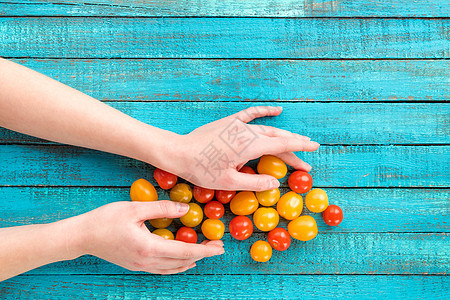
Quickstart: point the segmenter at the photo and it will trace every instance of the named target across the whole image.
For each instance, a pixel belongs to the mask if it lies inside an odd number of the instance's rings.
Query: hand
[[[195,266],[195,262],[203,258],[224,254],[223,241],[206,241],[202,244],[191,244],[178,241],[168,240],[151,233],[144,224],[145,220],[165,217],[170,218],[178,218],[187,213],[189,207],[185,204],[168,201],[159,201],[155,202],[117,202],[106,205],[80,216],[83,220],[84,228],[79,228],[89,234],[84,240],[84,253],[96,256],[133,271],[142,271],[159,274],[170,274],[183,272]]]
[[[254,119],[267,116],[276,116],[282,113],[282,107],[259,106],[261,107],[251,107],[232,115],[205,125],[198,128],[185,136],[180,136],[179,141],[174,146],[182,156],[172,161],[168,170],[197,185],[207,188],[226,190],[242,190],[263,191],[279,187],[279,181],[274,177],[267,175],[251,175],[239,172],[240,168],[250,160],[258,158],[264,155],[275,155],[296,169],[310,171],[311,167],[296,156],[293,151],[316,151],[320,145],[309,138],[284,130],[268,126],[247,124]]]

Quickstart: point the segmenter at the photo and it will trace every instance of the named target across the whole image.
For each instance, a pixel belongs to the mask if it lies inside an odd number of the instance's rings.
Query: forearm
[[[163,157],[172,152],[170,143],[179,136],[171,132],[147,125],[89,96],[36,72],[14,63],[0,58],[0,126],[23,133],[52,141],[84,147],[126,156],[151,163],[159,167],[163,167]]]

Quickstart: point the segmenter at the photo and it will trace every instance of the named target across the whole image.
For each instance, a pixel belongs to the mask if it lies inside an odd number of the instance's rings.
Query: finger
[[[251,154],[255,157],[257,157],[268,154],[277,155],[281,153],[300,151],[306,151],[311,152],[317,150],[320,146],[317,142],[301,140],[297,138],[275,137],[269,138],[259,139],[258,143],[255,147],[251,147],[254,149]]]
[[[300,139],[309,141],[311,140],[309,137],[301,135],[285,130],[270,126],[258,125],[249,125],[252,129],[258,133],[271,137],[295,137]]]
[[[207,245],[186,243],[172,240],[165,240],[161,242],[161,246],[156,248],[158,249],[156,255],[158,257],[162,257],[188,260],[189,259],[200,259],[206,257],[210,257],[223,254],[225,249],[221,246],[212,244],[213,245],[205,244]]]
[[[200,243],[203,245],[214,245],[223,247],[224,244],[222,240],[215,240],[211,241],[209,240],[205,240]]]
[[[159,201],[149,202],[131,202],[135,209],[137,218],[141,221],[150,219],[163,218],[178,218],[186,214],[189,209],[188,205],[184,203],[175,202],[164,200]]]
[[[308,172],[312,169],[310,165],[299,158],[293,153],[292,152],[289,152],[275,155],[289,165],[293,167],[297,170],[302,170]]]
[[[228,117],[233,118],[235,118],[242,121],[242,122],[247,123],[257,118],[259,118],[267,116],[276,116],[282,113],[282,107],[262,106],[254,106],[243,110],[237,113],[230,116]]]
[[[174,274],[184,272],[190,269],[195,267],[196,265],[195,263],[191,264],[191,265],[178,268],[171,269],[169,270],[161,269],[157,269],[149,271],[151,273],[159,274],[164,275]]]
[[[198,259],[183,260],[183,259],[163,258],[157,258],[158,267],[157,268],[166,270],[184,267],[189,266],[196,262]]]
[[[232,179],[232,185],[236,190],[255,191],[263,191],[278,188],[280,184],[278,180],[274,177],[269,175],[261,174],[248,174],[235,171],[237,172],[233,172]]]

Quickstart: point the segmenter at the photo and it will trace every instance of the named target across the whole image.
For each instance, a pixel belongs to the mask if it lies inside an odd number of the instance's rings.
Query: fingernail
[[[271,182],[271,189],[274,189],[279,187],[280,185],[279,181],[275,179],[274,178]]]
[[[312,144],[315,144],[313,145],[319,147],[320,145],[320,144],[314,141],[311,141]]]
[[[187,213],[189,209],[189,205],[184,203],[176,202],[177,210],[180,213]]]

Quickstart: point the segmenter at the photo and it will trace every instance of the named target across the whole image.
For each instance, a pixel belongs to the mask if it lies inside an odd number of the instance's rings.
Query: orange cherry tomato
[[[257,173],[253,170],[254,169],[248,166],[244,166],[238,171],[240,172],[248,174],[255,174]]]
[[[165,171],[161,169],[156,168],[154,171],[153,175],[155,179],[160,187],[166,190],[171,188],[174,187],[177,182],[178,177],[175,175],[171,173]]]
[[[193,193],[195,199],[200,203],[206,203],[212,200],[214,196],[214,190],[200,187],[198,186],[194,186]]]
[[[204,212],[207,218],[214,219],[220,219],[224,214],[224,205],[217,201],[211,201],[207,203],[206,204],[204,208]]]
[[[310,216],[300,216],[300,217],[288,223],[288,231],[291,236],[296,239],[303,241],[307,241],[315,238],[318,232],[317,224],[314,218]]]
[[[244,240],[250,237],[253,232],[253,224],[251,220],[247,217],[245,216],[236,216],[230,221],[229,225],[229,229],[230,233],[235,239],[240,240]]]
[[[141,178],[133,182],[130,189],[130,197],[132,201],[156,201],[158,200],[158,196],[156,190],[152,184],[148,181],[144,179]]]
[[[303,208],[303,198],[299,195],[296,193],[292,191],[290,191],[282,196],[278,202],[277,205],[277,210],[279,214],[279,215],[288,220],[292,220],[298,217],[299,217],[302,212]]]
[[[266,206],[270,206],[274,205],[279,201],[280,197],[280,192],[278,188],[274,189],[268,190],[267,191],[257,192],[255,193],[256,197],[261,205]]]
[[[225,226],[223,222],[217,219],[206,219],[201,226],[202,232],[207,239],[212,240],[219,240],[223,237],[225,230]]]
[[[167,229],[157,229],[152,232],[152,233],[159,236],[163,237],[164,239],[173,240],[174,240],[174,236],[172,232]]]
[[[271,230],[268,235],[268,241],[271,246],[276,250],[280,251],[284,251],[288,249],[291,243],[291,237],[288,232],[288,231],[283,228],[276,228],[272,230]]]
[[[188,243],[197,243],[198,238],[196,233],[195,230],[189,227],[182,227],[178,229],[175,239],[177,239],[176,240]]]
[[[282,178],[286,175],[287,171],[287,167],[285,163],[280,159],[274,156],[270,155],[265,155],[260,158],[260,159],[258,163],[257,168],[258,173],[270,175],[278,179]]]
[[[157,218],[159,219],[155,219],[149,220],[150,224],[154,227],[160,229],[166,228],[172,223],[173,219],[169,218]]]
[[[312,190],[306,195],[305,200],[306,207],[312,212],[318,213],[322,212],[329,206],[328,197],[326,193],[323,189],[317,188]]]
[[[198,204],[194,203],[188,203],[189,207],[189,208],[188,212],[183,216],[179,218],[182,224],[188,227],[194,227],[198,225],[202,222],[203,218],[203,213],[202,209]]]
[[[230,204],[230,208],[232,212],[236,215],[249,215],[255,212],[257,209],[259,205],[258,201],[254,193],[249,191],[243,191],[238,193],[237,193],[235,197],[231,200]]]
[[[310,174],[306,172],[302,171],[295,171],[290,175],[288,180],[288,184],[291,190],[299,194],[306,193],[311,190],[313,184],[313,180]]]
[[[256,227],[262,231],[270,231],[276,227],[278,225],[279,221],[279,215],[277,211],[273,208],[269,207],[262,207],[257,209],[253,216],[253,221]]]
[[[272,255],[272,248],[268,242],[260,240],[257,240],[252,246],[250,252],[252,259],[258,262],[265,262],[269,261]]]
[[[336,226],[340,224],[342,222],[343,218],[343,212],[341,208],[339,206],[335,205],[330,205],[323,213],[323,219],[326,224],[330,226]]]
[[[229,203],[236,194],[236,191],[231,191],[217,190],[215,193],[216,198],[220,203],[225,204]]]
[[[170,194],[170,198],[172,201],[184,203],[188,203],[191,201],[192,197],[192,190],[189,185],[188,185],[184,183],[178,183],[171,189]]]

